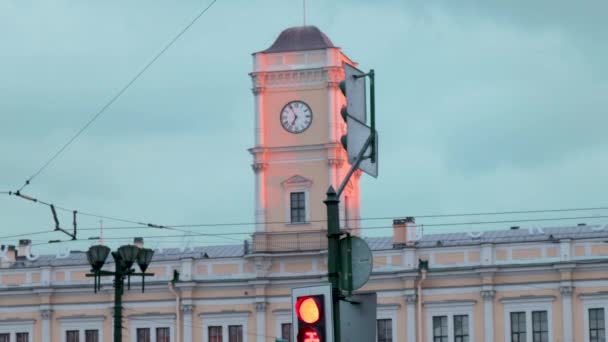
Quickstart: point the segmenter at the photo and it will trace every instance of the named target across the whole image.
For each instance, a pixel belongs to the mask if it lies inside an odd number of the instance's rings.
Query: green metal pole
[[[332,185],[327,192],[327,197],[324,202],[327,208],[328,251],[328,276],[332,289],[333,314],[334,342],[340,342],[340,312],[339,308],[341,292],[340,293],[339,276],[341,273],[340,248],[340,235],[341,237],[339,222],[339,198]]]
[[[122,265],[121,259],[117,253],[112,253],[114,257],[115,261],[115,272],[114,285],[115,289],[114,304],[114,342],[122,342],[122,298],[124,283]]]

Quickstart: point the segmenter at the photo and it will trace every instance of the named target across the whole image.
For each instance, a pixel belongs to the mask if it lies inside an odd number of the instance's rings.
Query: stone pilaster
[[[495,291],[492,289],[485,289],[481,291],[481,296],[483,300],[484,308],[484,342],[490,342],[494,341],[494,330],[493,332],[494,322],[493,316],[494,310],[494,303]]]
[[[572,307],[572,295],[574,287],[569,284],[565,284],[560,287],[560,291],[562,299],[562,314],[563,342],[574,342],[573,335]]]
[[[406,342],[416,342],[416,320],[417,322],[416,312],[417,296],[415,293],[405,294],[406,309],[407,313],[406,320]]]
[[[183,304],[180,309],[182,316],[182,338],[183,342],[192,342],[193,327],[192,320],[192,314],[194,310],[194,305],[190,304]]]

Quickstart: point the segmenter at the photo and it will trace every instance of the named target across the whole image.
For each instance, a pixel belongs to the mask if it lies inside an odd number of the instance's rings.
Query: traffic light
[[[319,286],[295,289],[292,290],[293,313],[293,341],[298,342],[333,342],[333,336],[331,295],[330,286]]]
[[[320,342],[326,340],[325,321],[323,318],[324,312],[323,304],[324,300],[323,295],[317,295],[315,296],[305,296],[297,298],[295,310],[298,320],[298,327],[297,342]]]
[[[372,176],[377,178],[378,170],[375,154],[377,150],[377,135],[373,130],[374,113],[373,106],[373,95],[372,98],[372,127],[367,126],[366,79],[367,75],[350,64],[344,63],[344,67],[345,79],[339,83],[339,87],[346,99],[346,105],[341,108],[340,113],[346,123],[347,129],[347,133],[341,137],[340,141],[347,153],[349,163],[352,165],[359,163],[358,168]],[[365,146],[368,139],[372,139],[363,152]]]

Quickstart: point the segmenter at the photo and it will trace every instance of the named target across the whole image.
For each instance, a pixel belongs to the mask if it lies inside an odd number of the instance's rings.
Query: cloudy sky
[[[380,140],[380,178],[362,177],[363,217],[394,217],[452,213],[608,206],[606,197],[608,161],[608,86],[607,1],[471,1],[328,1],[308,0],[308,22],[317,26],[364,69],[375,68],[377,76],[377,106]],[[23,191],[27,194],[71,209],[158,224],[245,222],[253,221],[253,176],[248,148],[253,144],[253,100],[250,88],[251,53],[269,47],[281,30],[302,24],[302,0],[218,0],[136,83]],[[80,0],[38,1],[2,0],[0,10],[0,191],[16,190],[210,1],[102,1]],[[50,230],[53,226],[49,208],[3,194],[0,198],[0,236]],[[249,232],[252,226],[195,228],[197,232]],[[150,230],[106,231],[106,237],[164,234]],[[535,217],[608,215],[606,210],[536,215]],[[36,243],[64,237],[59,233],[30,236]],[[99,219],[79,217],[79,227],[99,227]],[[439,220],[453,222],[505,219],[493,216]],[[196,237],[196,243],[227,243],[225,239]],[[70,227],[71,216],[60,212],[61,225]],[[390,226],[391,220],[377,220],[365,225]],[[369,230],[367,235],[388,235],[390,230]],[[576,221],[547,222],[542,225],[567,225]],[[184,239],[176,236],[163,242],[172,245]],[[472,224],[449,230],[481,229]],[[98,235],[98,231],[82,231],[81,237]],[[105,219],[104,226],[125,225]],[[507,228],[508,224],[483,228]]]

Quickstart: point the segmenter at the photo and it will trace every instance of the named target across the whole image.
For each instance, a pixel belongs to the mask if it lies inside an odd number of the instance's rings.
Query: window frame
[[[222,326],[222,341],[228,342],[229,335],[228,326],[242,325],[243,342],[248,342],[248,330],[249,312],[236,312],[234,313],[205,313],[199,314],[199,317],[202,321],[202,333],[203,341],[209,341],[208,330],[210,326]]]
[[[379,321],[390,321],[391,335],[390,337],[391,341],[391,342],[395,342],[393,339],[394,334],[393,331],[393,320],[390,318],[377,318],[376,321],[376,342],[380,341],[379,340],[379,336],[378,335],[379,331],[378,326]]]
[[[0,333],[9,333],[9,341],[16,341],[16,334],[19,333],[24,333],[22,332],[28,333],[28,342],[34,342],[33,336],[35,320],[2,320],[0,323]]]
[[[289,193],[290,201],[290,205],[289,209],[290,213],[290,217],[288,222],[291,224],[302,224],[308,222],[306,212],[307,214],[307,199],[306,201],[307,196],[305,191],[292,191]],[[294,217],[298,216],[298,219],[301,215],[302,220],[294,221]],[[294,208],[294,196],[296,205]],[[294,210],[296,211],[297,215],[294,215]]]
[[[156,328],[169,328],[169,336],[171,342],[175,342],[176,314],[137,314],[139,315],[132,315],[128,316],[129,323],[130,341],[133,342],[137,342],[137,329],[146,328],[150,329],[150,338],[151,342],[156,342]]]
[[[287,324],[287,323],[291,324],[291,332],[292,330],[290,341],[293,341],[293,330],[294,326],[292,322],[291,311],[287,310],[280,310],[282,311],[277,311],[273,312],[274,314],[275,330],[275,334],[276,338],[281,338],[282,336],[282,324]]]
[[[103,324],[105,320],[105,316],[93,316],[89,317],[59,317],[60,325],[61,342],[67,342],[66,333],[67,331],[76,330],[79,332],[79,341],[85,342],[85,330],[98,330],[98,341],[104,341]]]
[[[601,310],[603,314],[603,318],[604,324],[603,328],[594,328],[594,330],[603,330],[604,332],[604,336],[606,336],[606,312],[605,308],[601,307],[594,307],[586,309],[587,313],[587,315],[590,315],[590,311],[593,310]],[[589,323],[586,327],[587,331],[587,337],[588,335],[587,341],[591,341],[591,338],[590,333],[592,329],[590,324],[591,322],[589,317]]]
[[[530,297],[504,298],[500,301],[503,303],[504,315],[503,314],[504,325],[504,335],[505,341],[510,342],[511,340],[511,330],[510,317],[511,312],[525,312],[526,328],[526,342],[533,342],[533,331],[532,312],[547,311],[548,337],[549,342],[554,340],[553,332],[554,328],[553,323],[553,305],[555,300],[555,296],[532,296]]]
[[[392,334],[391,338],[393,342],[397,342],[397,313],[400,306],[398,305],[377,305],[376,321],[375,323],[377,327],[377,320],[384,319],[391,319],[391,328]],[[377,330],[375,340],[378,341]]]
[[[433,317],[440,316],[447,316],[448,330],[448,342],[454,342],[454,316],[464,315],[468,316],[468,321],[469,341],[475,341],[474,326],[474,313],[473,309],[476,302],[474,301],[458,301],[454,302],[437,302],[425,303],[424,306],[426,321],[425,326],[427,337],[427,342],[434,342],[433,327]]]
[[[588,294],[584,294],[579,297],[582,299],[583,316],[584,324],[584,341],[590,341],[589,330],[590,326],[589,313],[589,309],[604,309],[604,324],[605,332],[608,333],[608,317],[606,316],[608,313],[608,295],[603,294],[601,295]]]
[[[310,195],[312,181],[299,175],[294,175],[282,182],[282,185],[284,193],[284,202],[285,208],[284,212],[285,218],[286,225],[306,225],[310,224],[311,220]],[[304,192],[304,222],[291,222],[291,193],[295,193],[298,192]]]

